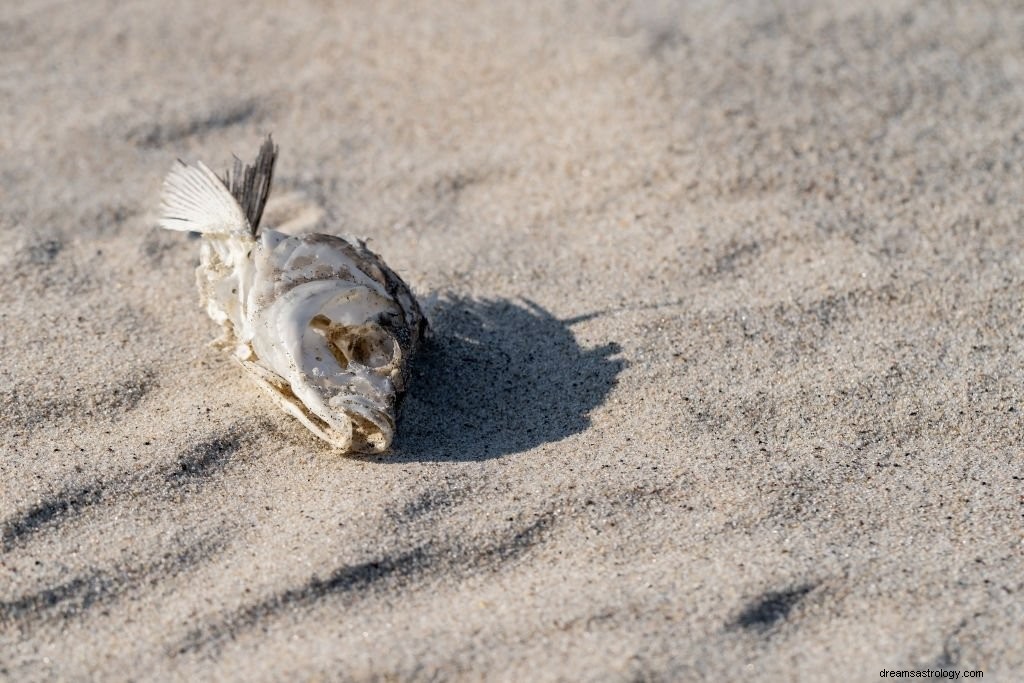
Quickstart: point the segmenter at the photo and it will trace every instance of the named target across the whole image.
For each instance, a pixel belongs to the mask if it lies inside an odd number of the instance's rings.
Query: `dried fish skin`
[[[248,291],[245,308],[248,312],[242,353],[252,357],[240,358],[286,405],[282,405],[321,437],[346,450],[376,452],[384,451],[393,439],[398,399],[408,386],[412,359],[425,333],[427,325],[414,298],[402,281],[374,254],[361,243],[352,244],[341,238],[322,235],[289,236],[266,230],[254,252],[254,284]],[[268,378],[260,369],[269,369],[288,382],[287,390],[273,378]]]
[[[198,231],[203,235],[196,283],[208,315],[223,328],[218,344],[228,349],[264,390],[284,409],[333,446],[347,452],[379,453],[387,450],[394,437],[399,403],[411,377],[411,364],[430,328],[409,286],[361,241],[320,234],[289,235],[270,229],[259,230],[259,218],[266,200],[246,193],[268,193],[276,150],[268,139],[253,166],[235,168],[235,176],[222,181],[200,162],[193,167],[180,161],[165,182],[162,228]]]

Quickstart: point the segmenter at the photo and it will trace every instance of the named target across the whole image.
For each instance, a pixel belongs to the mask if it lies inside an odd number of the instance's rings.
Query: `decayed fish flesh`
[[[201,162],[192,165],[179,161],[164,181],[161,228],[202,233],[200,264],[196,272],[201,301],[210,317],[223,327],[217,344],[227,349],[283,409],[297,418],[318,436],[344,452],[385,452],[394,437],[398,406],[411,378],[411,362],[429,331],[427,321],[409,287],[362,241],[321,234],[289,235],[259,226],[269,192],[278,149],[268,137],[253,165],[243,167],[239,160],[222,180]]]

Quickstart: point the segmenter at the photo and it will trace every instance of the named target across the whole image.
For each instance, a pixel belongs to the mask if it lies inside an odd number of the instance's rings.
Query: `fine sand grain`
[[[0,6],[0,680],[879,680],[879,669],[983,669],[986,681],[1024,681],[1024,260],[1024,8],[1016,3],[874,1],[718,2],[62,2],[42,0]],[[176,156],[226,169],[233,153],[250,159],[268,131],[280,145],[274,200],[263,221],[364,237],[422,296],[437,334],[418,368],[391,456],[340,458],[264,397],[229,358],[206,345],[217,331],[196,302],[197,241],[154,227],[160,183]]]

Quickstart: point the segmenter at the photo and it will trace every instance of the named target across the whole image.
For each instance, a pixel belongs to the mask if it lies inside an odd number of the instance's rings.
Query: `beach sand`
[[[0,680],[495,680],[500,681],[879,680],[880,669],[982,669],[988,681],[1024,677],[1024,335],[1024,9],[1017,5],[895,1],[586,3],[514,2],[7,2],[0,13]],[[155,228],[161,181],[177,156],[226,169],[233,153],[251,159],[268,132],[281,147],[269,222],[297,219],[316,231],[363,236],[424,300],[436,335],[417,369],[391,455],[340,457],[270,402],[230,358],[208,345],[218,331],[199,306],[194,280],[199,241]]]

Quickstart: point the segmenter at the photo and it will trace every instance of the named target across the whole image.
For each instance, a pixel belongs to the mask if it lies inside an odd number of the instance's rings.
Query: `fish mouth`
[[[242,365],[253,369],[252,378],[288,413],[299,420],[316,435],[334,446],[353,453],[376,454],[387,452],[393,438],[395,424],[387,405],[363,396],[354,395],[336,396],[330,404],[311,405],[302,399],[283,378],[253,363],[242,361]]]
[[[394,433],[394,422],[387,412],[381,409],[371,409],[361,406],[357,409],[339,408],[333,414],[319,415],[298,399],[289,402],[293,408],[291,412],[315,433],[330,443],[351,453],[376,454],[385,452],[389,449]]]
[[[360,453],[381,453],[387,451],[391,443],[395,429],[394,419],[387,407],[361,396],[347,396],[344,400],[339,402],[336,407],[347,417],[351,425],[351,450]]]

